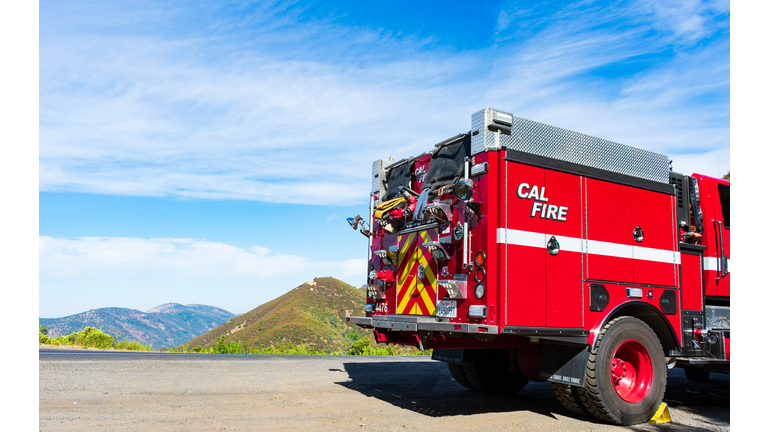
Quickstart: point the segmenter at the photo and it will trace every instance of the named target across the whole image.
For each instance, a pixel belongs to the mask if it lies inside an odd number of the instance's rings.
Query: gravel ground
[[[589,417],[574,416],[559,405],[548,383],[531,383],[515,397],[494,397],[466,390],[453,380],[445,364],[418,357],[296,356],[249,356],[100,353],[41,350],[39,358],[39,426],[41,431],[129,430],[151,431],[348,430],[362,431],[451,430],[601,431],[617,430],[664,431],[730,430],[730,380],[728,375],[713,375],[709,383],[695,383],[687,380],[682,370],[670,370],[665,400],[670,407],[672,423],[657,425],[645,424],[627,428],[602,424]]]

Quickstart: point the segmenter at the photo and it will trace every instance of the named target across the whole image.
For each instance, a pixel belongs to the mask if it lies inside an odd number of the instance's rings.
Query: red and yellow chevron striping
[[[435,315],[437,295],[436,284],[436,273],[437,267],[429,251],[420,246],[425,242],[437,237],[437,231],[433,229],[419,232],[415,232],[400,236],[399,241],[398,273],[396,294],[397,298],[397,314],[426,315]],[[425,273],[422,278],[418,277],[420,265]]]

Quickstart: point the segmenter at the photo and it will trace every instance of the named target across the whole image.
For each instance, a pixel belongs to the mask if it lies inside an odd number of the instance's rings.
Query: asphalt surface
[[[208,431],[213,430],[367,430],[395,431],[431,429],[446,430],[511,430],[556,431],[651,430],[697,431],[730,430],[730,376],[713,374],[709,383],[690,382],[679,368],[669,371],[665,400],[670,407],[673,423],[620,427],[603,424],[590,417],[573,415],[559,405],[548,383],[531,383],[514,397],[494,397],[465,389],[453,380],[445,364],[425,357],[292,356],[224,355],[117,352],[39,349],[39,427],[41,431],[128,430]]]

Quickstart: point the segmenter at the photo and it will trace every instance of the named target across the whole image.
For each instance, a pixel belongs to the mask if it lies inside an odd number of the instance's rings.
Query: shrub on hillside
[[[325,355],[325,352],[315,350],[314,347],[308,347],[303,344],[295,345],[288,343],[278,343],[273,346],[260,349],[256,349],[249,352],[249,354],[260,354],[283,355]]]
[[[197,346],[188,351],[187,346],[183,345],[180,349],[171,348],[169,351],[173,353],[186,353],[188,352],[210,354],[245,354],[268,355],[340,355],[341,351],[332,353],[316,350],[312,345],[308,346],[304,344],[294,345],[289,342],[280,342],[264,348],[259,348],[248,350],[247,345],[245,341],[225,341],[225,336],[220,336],[211,348],[204,348]],[[370,341],[366,340],[360,339],[349,348],[346,353],[348,355],[363,355],[372,356],[385,355],[389,356],[396,355],[431,355],[432,350],[418,351],[414,353],[404,352],[397,354],[393,351],[392,347],[388,346],[382,348],[370,345]]]
[[[152,345],[143,345],[139,342],[133,341],[121,341],[116,343],[114,337],[105,333],[100,329],[89,327],[85,327],[81,332],[77,332],[64,336],[60,336],[52,339],[48,339],[48,343],[58,346],[63,345],[71,345],[104,349],[138,350],[143,351],[153,351]],[[43,340],[48,338],[41,329],[40,334],[40,343],[44,343]]]
[[[60,342],[57,344],[74,345],[104,349],[112,348],[114,344],[112,336],[104,333],[99,329],[91,327],[85,327],[81,332],[77,332],[66,336],[58,337],[53,339],[53,343]]]
[[[211,348],[206,349],[199,346],[193,348],[190,352],[212,354],[246,354],[269,355],[323,355],[327,354],[326,352],[318,351],[303,344],[296,345],[286,342],[278,343],[268,347],[248,350],[246,341],[233,341],[225,342],[225,336],[220,336]],[[186,346],[182,346],[182,352],[188,352]],[[171,349],[171,352],[180,352],[175,349]]]
[[[50,338],[47,336],[48,332],[47,327],[43,325],[39,325],[39,344],[50,344],[51,342]]]
[[[387,346],[384,348],[374,347],[370,346],[370,340],[360,339],[353,344],[347,351],[347,355],[395,355],[391,347]]]
[[[218,354],[247,354],[247,344],[243,341],[233,341],[225,342],[225,336],[221,335],[211,349],[211,353]]]
[[[118,350],[143,351],[153,351],[152,345],[143,345],[137,341],[132,341],[122,340],[115,344],[114,348]]]

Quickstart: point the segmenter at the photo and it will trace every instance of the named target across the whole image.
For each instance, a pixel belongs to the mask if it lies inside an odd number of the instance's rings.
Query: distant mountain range
[[[365,316],[366,291],[330,277],[314,279],[273,300],[228,321],[206,333],[189,340],[185,345],[190,349],[197,347],[210,348],[220,336],[225,335],[225,341],[245,341],[248,349],[257,348],[265,348],[276,343],[286,342],[295,345],[303,344],[321,351],[335,352],[346,349],[362,337],[373,341],[371,331],[343,322],[346,315]]]
[[[144,344],[151,344],[155,349],[178,346],[195,337],[216,328],[236,315],[216,307],[195,304],[185,305],[169,303],[153,308],[146,312],[133,309],[112,307],[95,309],[85,312],[61,318],[40,318],[39,323],[48,327],[48,334],[51,338],[81,331],[85,326],[99,327],[106,333],[116,335],[118,340],[136,340]]]

